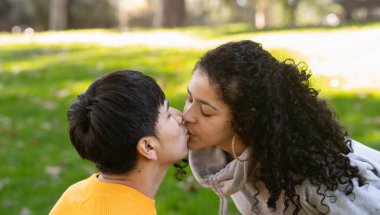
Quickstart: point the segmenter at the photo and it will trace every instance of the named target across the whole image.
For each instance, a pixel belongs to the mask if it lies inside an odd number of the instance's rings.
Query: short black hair
[[[78,96],[76,101],[72,105],[68,112],[68,118],[70,138],[71,142],[81,157],[95,163],[98,169],[102,172],[112,174],[118,174],[127,172],[131,170],[135,167],[137,160],[137,151],[136,146],[139,140],[146,136],[156,136],[155,127],[159,114],[159,107],[164,104],[165,96],[163,92],[154,79],[137,71],[126,70],[114,72],[99,78],[92,83],[86,91]]]

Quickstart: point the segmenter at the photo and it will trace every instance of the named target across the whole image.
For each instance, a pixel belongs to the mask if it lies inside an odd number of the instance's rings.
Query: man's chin
[[[183,159],[187,158],[189,151],[189,149],[187,149],[185,154],[183,155],[182,159]]]

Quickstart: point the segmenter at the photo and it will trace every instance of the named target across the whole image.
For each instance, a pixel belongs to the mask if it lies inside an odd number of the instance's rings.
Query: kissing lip
[[[184,128],[184,132],[187,137],[189,137],[189,132],[187,128],[185,126]]]
[[[190,130],[189,128],[187,133],[191,138],[191,136],[195,136]]]

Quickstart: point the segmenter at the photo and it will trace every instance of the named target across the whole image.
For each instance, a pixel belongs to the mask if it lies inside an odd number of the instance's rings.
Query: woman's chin
[[[194,151],[196,151],[202,148],[203,147],[199,147],[199,144],[195,143],[197,142],[192,141],[188,141],[187,145],[189,150]]]
[[[194,142],[189,139],[187,143],[187,146],[188,150],[192,150],[192,151],[196,149],[196,147],[194,147]]]

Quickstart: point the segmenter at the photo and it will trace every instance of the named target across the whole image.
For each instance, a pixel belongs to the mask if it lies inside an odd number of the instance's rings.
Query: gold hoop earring
[[[231,147],[232,149],[232,154],[234,158],[235,159],[240,162],[245,162],[249,160],[249,158],[244,159],[240,159],[237,155],[236,157],[235,148],[235,143],[236,135],[234,135],[232,139]]]

